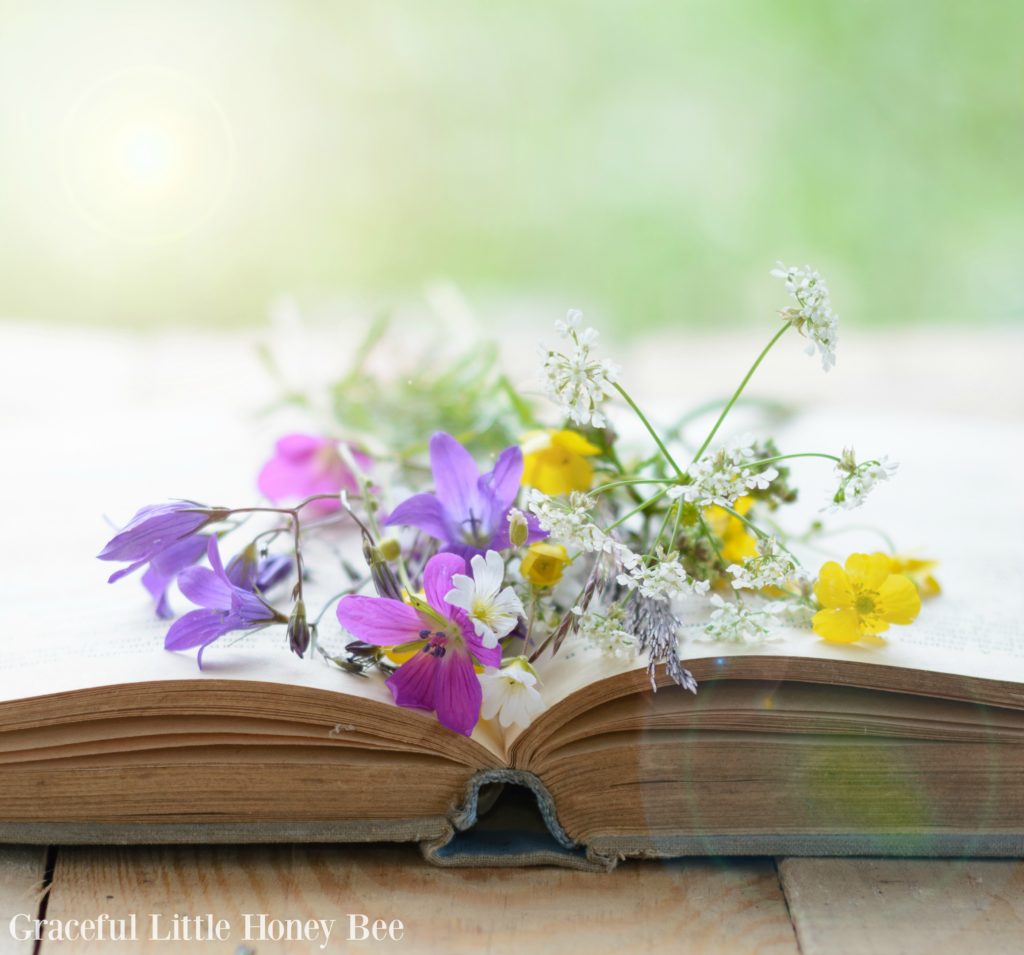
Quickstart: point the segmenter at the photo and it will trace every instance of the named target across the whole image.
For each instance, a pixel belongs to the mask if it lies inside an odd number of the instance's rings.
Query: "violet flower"
[[[196,534],[206,525],[224,519],[228,514],[227,510],[206,508],[193,502],[175,501],[170,503],[143,507],[106,545],[98,556],[100,560],[129,561],[128,565],[114,572],[107,580],[112,583],[149,563],[141,581],[155,601],[157,615],[163,619],[173,615],[167,600],[167,589],[178,573],[198,561],[206,551],[208,535]]]
[[[388,518],[386,524],[411,525],[444,543],[443,550],[458,554],[468,559],[489,549],[500,550],[510,548],[508,514],[518,492],[523,470],[523,456],[519,447],[513,446],[502,451],[491,471],[482,474],[469,452],[451,435],[438,431],[430,440],[430,457],[436,492],[417,494],[398,505]],[[533,515],[528,515],[527,543],[532,543],[547,536]]]
[[[212,569],[191,566],[179,575],[178,586],[186,597],[201,608],[187,613],[172,624],[165,637],[165,650],[182,650],[199,647],[197,661],[201,670],[204,649],[224,634],[236,630],[251,630],[272,623],[287,623],[287,618],[273,609],[254,593],[231,582],[221,562],[216,537],[211,536],[208,543],[207,555]]]
[[[271,554],[259,559],[256,543],[250,543],[231,559],[226,566],[225,571],[227,577],[232,584],[250,591],[265,592],[288,576],[294,566],[294,558],[287,554]]]
[[[464,611],[449,604],[444,598],[453,588],[452,577],[466,572],[466,562],[455,554],[437,554],[428,561],[424,573],[425,600],[414,599],[413,605],[389,598],[352,595],[343,597],[336,608],[341,625],[358,639],[377,646],[408,645],[402,649],[417,649],[416,653],[399,667],[386,681],[397,705],[435,712],[440,723],[455,732],[470,735],[479,718],[483,692],[473,664],[496,667],[501,664],[501,646],[485,647]]]
[[[263,466],[258,478],[258,487],[261,493],[276,504],[286,501],[298,501],[317,494],[334,494],[344,489],[354,493],[358,490],[356,479],[339,454],[339,442],[331,438],[302,434],[290,434],[276,441],[274,456]],[[340,508],[340,502],[322,498],[307,505],[310,511],[322,514],[332,513]],[[368,468],[372,462],[367,456],[349,446],[349,451],[360,468]]]

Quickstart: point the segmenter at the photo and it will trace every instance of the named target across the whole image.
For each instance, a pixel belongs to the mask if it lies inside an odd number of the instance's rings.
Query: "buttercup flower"
[[[473,625],[477,636],[481,638],[485,647],[492,648],[496,646],[499,639],[511,632],[524,612],[523,605],[511,586],[502,589],[505,567],[504,562],[497,552],[490,550],[484,556],[476,555],[471,559],[472,577],[457,573],[453,577],[453,589],[445,596],[446,602],[465,611]]]
[[[832,560],[823,565],[814,588],[815,594],[823,609],[814,614],[812,625],[815,632],[829,643],[848,644],[864,638],[869,642],[881,642],[877,635],[887,630],[891,624],[910,624],[920,612],[921,600],[916,587],[907,576],[891,573],[891,557],[881,553],[854,554],[847,558],[844,569]]]
[[[891,555],[890,560],[890,572],[894,574],[902,574],[910,579],[914,583],[923,599],[931,598],[941,594],[942,589],[937,579],[933,576],[932,571],[937,565],[939,561],[923,558],[918,558],[907,555]]]
[[[356,479],[338,452],[339,442],[331,438],[302,434],[289,434],[276,442],[274,455],[263,467],[258,477],[258,487],[261,493],[276,504],[287,501],[295,502],[316,494],[331,494],[346,490],[352,492],[357,490]],[[332,513],[340,507],[340,503],[326,498],[308,504],[308,510],[323,514]],[[360,468],[368,468],[371,463],[369,457],[349,447],[353,458]]]
[[[787,292],[796,300],[797,306],[783,309],[780,313],[784,320],[792,325],[804,336],[810,340],[806,353],[813,355],[816,346],[820,354],[823,368],[827,373],[835,364],[838,317],[832,309],[828,288],[821,276],[808,265],[802,268],[786,266],[781,261],[770,274],[784,280]]]
[[[588,491],[592,485],[594,469],[588,458],[600,453],[600,449],[574,431],[550,429],[546,431],[533,431],[524,436],[521,446],[525,456],[522,483],[534,487],[548,495],[568,494],[572,491]]]
[[[572,562],[567,550],[563,545],[543,541],[531,545],[521,562],[520,572],[527,581],[535,586],[542,587],[551,587],[562,578],[564,568]]]
[[[488,721],[496,717],[503,728],[516,725],[526,728],[545,707],[540,692],[536,689],[537,675],[524,657],[518,657],[501,669],[489,668],[479,677],[483,692],[481,716]]]
[[[499,456],[492,471],[482,474],[468,451],[450,435],[440,432],[431,437],[430,456],[436,492],[417,494],[398,505],[390,515],[387,525],[413,525],[443,543],[444,550],[468,557],[484,553],[487,549],[504,550],[510,546],[508,515],[517,495],[523,468],[522,453],[518,447],[507,448]],[[546,537],[535,519],[528,517],[529,526],[528,543]]]
[[[757,539],[740,519],[716,504],[704,509],[703,516],[710,530],[721,542],[719,552],[723,560],[728,564],[742,564],[745,559],[758,555]],[[732,506],[737,513],[745,517],[753,506],[753,497],[745,496],[736,500]]]
[[[589,353],[599,334],[593,328],[581,329],[582,313],[577,310],[570,310],[565,321],[556,323],[556,332],[570,343],[569,355],[549,349],[542,349],[543,362],[541,377],[550,398],[557,404],[564,415],[577,424],[589,424],[597,428],[605,427],[603,407],[608,396],[614,393],[614,384],[618,376],[619,368],[607,359],[594,359]]]
[[[179,574],[178,585],[184,595],[201,608],[187,613],[172,624],[165,637],[165,650],[182,650],[198,647],[197,661],[201,669],[204,649],[224,634],[236,630],[250,630],[272,623],[286,623],[288,619],[274,610],[254,593],[232,583],[225,571],[220,558],[216,537],[211,536],[208,542],[207,555],[212,569],[201,567],[190,567]]]
[[[466,562],[456,554],[442,553],[430,558],[424,572],[425,600],[410,597],[411,604],[389,598],[354,595],[343,597],[338,605],[337,616],[342,626],[360,640],[378,646],[394,647],[407,644],[417,652],[397,669],[386,681],[398,706],[435,711],[440,723],[455,732],[470,735],[479,717],[483,692],[473,664],[495,667],[500,666],[501,652],[499,647],[486,648],[465,612],[447,602],[445,598],[453,589],[453,576],[466,573]]]

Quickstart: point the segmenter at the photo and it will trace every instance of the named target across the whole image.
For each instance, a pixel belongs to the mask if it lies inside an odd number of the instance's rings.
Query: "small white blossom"
[[[560,408],[564,415],[577,424],[604,428],[606,423],[603,411],[604,402],[614,391],[614,385],[619,373],[618,366],[606,359],[596,359],[591,356],[591,349],[599,334],[592,328],[580,329],[582,313],[571,309],[565,321],[556,323],[556,332],[569,343],[568,355],[551,349],[542,349],[541,377],[549,396]]]
[[[483,695],[482,699],[481,716],[489,721],[496,717],[502,727],[518,725],[524,728],[545,708],[540,692],[536,689],[537,677],[529,663],[522,658],[517,658],[499,670],[489,666],[479,677]]]
[[[835,466],[835,473],[839,479],[839,485],[830,502],[830,510],[853,509],[861,505],[869,494],[879,483],[889,480],[898,468],[898,464],[884,456],[878,460],[871,460],[857,464],[852,447],[843,450],[840,462]]]
[[[632,660],[637,654],[637,638],[624,628],[624,612],[620,604],[614,604],[605,615],[593,611],[579,612],[579,633],[584,642],[598,650],[605,656],[619,660]],[[573,608],[574,614],[582,608]]]
[[[745,560],[742,565],[732,564],[726,570],[735,577],[731,585],[736,589],[747,589],[758,590],[770,587],[783,587],[798,574],[799,570],[791,554],[782,547],[775,537],[763,537],[758,540],[758,556]]]
[[[591,513],[596,504],[593,498],[581,492],[572,492],[567,499],[551,497],[531,488],[527,493],[526,506],[536,517],[542,529],[555,539],[589,553],[602,553],[610,556],[625,568],[635,567],[640,561],[640,557],[623,544],[612,537],[592,520]]]
[[[750,490],[766,490],[778,476],[778,471],[770,466],[754,470],[749,466],[756,452],[749,437],[743,437],[732,441],[725,447],[705,456],[688,467],[685,471],[690,483],[674,485],[666,492],[672,501],[681,497],[687,502],[704,508],[713,504],[730,507]]]
[[[715,594],[710,597],[710,602],[715,608],[704,628],[705,639],[712,641],[724,641],[749,645],[756,645],[776,638],[776,615],[784,609],[784,602],[774,602],[754,607],[749,607],[741,603],[723,600],[721,596]]]
[[[466,611],[477,635],[481,637],[484,647],[495,648],[499,639],[511,632],[524,610],[522,603],[511,586],[501,589],[504,578],[504,563],[497,551],[489,550],[485,556],[475,555],[471,561],[473,577],[456,573],[452,578],[453,589],[444,597],[447,602]]]
[[[808,265],[803,267],[787,267],[781,261],[770,274],[784,280],[787,292],[796,300],[797,306],[780,310],[783,319],[793,325],[803,335],[809,339],[808,354],[813,354],[816,346],[820,353],[823,368],[827,373],[835,364],[838,317],[832,309],[828,287],[821,276]]]
[[[690,577],[676,555],[667,554],[660,546],[653,556],[654,560],[651,564],[638,563],[618,575],[617,582],[631,590],[638,589],[642,596],[655,600],[670,600],[685,593],[706,593],[710,585],[708,581],[699,581]]]

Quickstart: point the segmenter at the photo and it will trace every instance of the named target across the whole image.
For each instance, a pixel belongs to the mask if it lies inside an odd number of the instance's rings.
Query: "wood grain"
[[[133,955],[172,951],[177,955],[205,952],[239,953],[251,949],[258,955],[300,955],[321,950],[318,943],[244,941],[242,935],[243,913],[265,913],[280,919],[338,918],[328,951],[414,952],[418,955],[475,953],[631,953],[764,953],[796,955],[796,942],[771,860],[735,860],[724,866],[708,861],[634,862],[606,875],[547,868],[507,870],[439,869],[426,864],[413,846],[252,846],[248,847],[80,848],[60,850],[47,917],[82,918],[105,912],[117,918],[139,913],[140,940],[130,947]],[[230,941],[169,944],[147,941],[141,922],[151,913],[208,913],[230,920],[234,930]],[[347,913],[364,913],[375,919],[402,919],[407,930],[402,941],[347,943]],[[124,942],[78,944],[74,952],[125,954]],[[42,952],[64,950],[44,942]]]
[[[789,859],[780,861],[780,876],[803,955],[947,955],[961,955],[965,952],[992,953],[1024,953],[1024,862],[1011,860],[837,859]]]
[[[43,846],[0,846],[0,955],[32,955],[35,941],[20,941],[13,938],[8,929],[11,918],[19,913],[29,913],[35,919],[43,896],[47,850]]]

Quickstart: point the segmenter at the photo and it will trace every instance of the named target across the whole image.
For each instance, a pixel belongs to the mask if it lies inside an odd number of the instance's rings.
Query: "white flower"
[[[898,470],[898,464],[884,456],[878,460],[871,460],[857,464],[852,447],[843,450],[840,462],[835,466],[835,473],[839,479],[839,486],[830,502],[830,510],[853,509],[861,505],[872,490],[880,483],[889,479]]]
[[[726,570],[735,577],[731,585],[736,589],[747,589],[758,590],[769,587],[783,587],[799,574],[799,570],[791,554],[782,547],[774,537],[763,537],[758,540],[758,556],[746,560],[742,565],[732,564]]]
[[[638,562],[617,577],[617,583],[631,590],[638,589],[641,595],[650,599],[667,601],[684,593],[705,593],[711,585],[706,581],[700,581],[690,578],[675,554],[667,554],[660,546],[653,556],[653,562],[649,564]]]
[[[690,483],[671,486],[666,493],[672,501],[681,497],[687,502],[703,507],[715,504],[729,508],[750,490],[766,490],[778,476],[778,471],[770,466],[754,470],[749,466],[756,452],[749,436],[732,440],[727,446],[692,463],[685,471]]]
[[[511,586],[501,589],[504,578],[505,565],[499,553],[490,549],[485,556],[475,555],[471,561],[473,578],[457,573],[452,578],[453,589],[444,597],[447,602],[466,611],[485,647],[492,648],[515,627],[518,619],[524,612],[523,605]]]
[[[623,628],[624,612],[621,604],[613,604],[605,616],[593,611],[581,612],[578,607],[572,610],[580,617],[578,631],[583,641],[601,652],[605,656],[620,660],[632,660],[637,654],[637,638]]]
[[[813,354],[816,346],[820,353],[823,368],[826,372],[835,365],[838,317],[832,309],[828,287],[821,276],[808,265],[802,268],[786,266],[781,261],[770,274],[784,280],[787,292],[797,301],[797,306],[780,310],[783,319],[793,325],[803,335],[809,339],[808,354]]]
[[[531,488],[527,493],[526,506],[536,517],[542,529],[548,532],[552,538],[590,553],[601,553],[609,555],[625,568],[635,567],[640,561],[640,557],[623,544],[613,538],[591,519],[591,512],[596,505],[593,498],[580,492],[572,492],[567,499],[551,497]]]
[[[752,608],[737,602],[726,601],[720,596],[715,594],[710,597],[710,602],[715,608],[704,628],[706,639],[713,641],[725,641],[750,645],[756,645],[776,638],[775,616],[785,608],[783,602],[773,602]]]
[[[598,428],[605,427],[603,406],[608,396],[612,395],[619,368],[607,359],[595,359],[589,353],[599,334],[592,328],[580,330],[582,315],[578,310],[570,310],[565,321],[556,323],[556,330],[570,345],[568,354],[542,347],[541,377],[549,396],[572,421],[581,425],[590,424]]]
[[[518,724],[524,728],[545,708],[540,693],[536,688],[537,676],[524,658],[516,658],[500,670],[489,666],[479,677],[483,694],[481,714],[484,719],[490,720],[496,717],[503,728]]]

